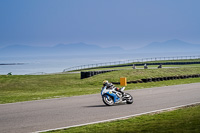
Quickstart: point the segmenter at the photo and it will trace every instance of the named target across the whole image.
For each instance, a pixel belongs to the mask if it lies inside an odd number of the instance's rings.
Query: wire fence
[[[76,70],[86,69],[90,68],[101,67],[105,66],[118,65],[123,64],[134,63],[132,64],[140,62],[154,61],[158,61],[173,60],[177,60],[192,59],[200,59],[200,55],[196,56],[183,56],[167,57],[162,57],[146,58],[137,59],[129,60],[119,61],[109,62],[101,63],[91,64],[76,66],[67,68],[62,71],[65,72]]]

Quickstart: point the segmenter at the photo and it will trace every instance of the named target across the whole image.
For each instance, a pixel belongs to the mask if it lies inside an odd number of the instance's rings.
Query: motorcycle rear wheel
[[[108,95],[104,95],[102,98],[104,103],[109,106],[110,106],[114,105],[114,101],[112,97]]]

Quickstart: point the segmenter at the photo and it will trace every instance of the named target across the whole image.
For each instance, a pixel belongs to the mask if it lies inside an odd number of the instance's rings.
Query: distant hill
[[[171,40],[170,40],[163,42],[156,42],[150,43],[150,44],[146,46],[135,50],[135,52],[140,53],[161,53],[166,52],[164,53],[171,52],[195,52],[200,51],[200,45],[196,44],[193,44],[182,41],[175,39]]]
[[[48,56],[52,56],[57,55],[55,56],[70,55],[84,55],[105,54],[113,54],[134,53],[166,53],[187,52],[200,52],[200,45],[196,44],[193,44],[182,41],[175,39],[174,40],[170,40],[163,42],[154,42],[149,44],[144,47],[137,49],[133,49],[125,50],[120,47],[111,47],[103,48],[99,46],[95,45],[92,45],[84,43],[61,44],[51,47],[41,47],[22,45],[13,45],[2,48],[0,48],[0,56]]]
[[[125,50],[119,47],[111,47],[103,48],[96,45],[91,45],[83,43],[75,43],[71,44],[59,44],[55,46],[51,47],[41,47],[22,45],[13,45],[5,47],[0,49],[0,56],[35,56],[35,55],[39,56],[43,56],[60,55],[81,55],[100,54],[108,54],[106,53],[112,54],[120,52],[122,53],[126,52]]]

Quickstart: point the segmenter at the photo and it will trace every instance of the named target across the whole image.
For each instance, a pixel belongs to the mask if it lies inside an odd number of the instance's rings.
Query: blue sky
[[[95,44],[103,47],[112,46],[120,46],[126,48],[138,48],[156,41],[160,42],[172,39],[178,39],[192,43],[200,44],[200,0],[0,0],[0,47],[16,44],[43,46],[52,46],[60,43],[64,44],[82,42],[90,44]]]

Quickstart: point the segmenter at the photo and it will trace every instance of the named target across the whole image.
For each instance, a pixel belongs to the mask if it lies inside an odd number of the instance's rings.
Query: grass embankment
[[[136,133],[140,132],[157,133],[199,133],[200,131],[200,106],[193,106],[195,107],[191,107],[180,109],[173,111],[167,112],[151,115],[144,115],[127,119],[125,120],[120,120],[116,121],[97,124],[90,125],[62,130],[56,131],[51,131],[54,133],[78,133],[76,132],[83,133],[103,133],[131,133],[129,132]]]
[[[0,75],[0,104],[18,102],[23,101],[27,101],[41,99],[45,99],[63,97],[67,97],[77,95],[81,95],[99,93],[102,85],[102,80],[106,80],[114,82],[119,82],[120,77],[127,77],[127,81],[138,80],[144,78],[156,77],[169,76],[183,75],[192,74],[200,74],[200,67],[189,67],[187,68],[181,68],[159,69],[145,69],[147,70],[142,69],[114,71],[98,75],[85,79],[80,79],[80,74],[68,74],[46,75],[14,75],[8,76],[4,75]],[[171,85],[191,83],[200,82],[200,78],[192,78],[190,79],[182,79],[169,81],[153,82],[137,84],[129,84],[125,89],[136,89],[154,87]]]
[[[144,63],[142,64],[149,63],[160,63],[160,64],[164,63],[183,62],[199,62],[200,60],[200,59],[184,59],[180,60],[167,60],[157,61],[153,61],[137,62],[129,63],[116,65],[104,66],[95,67],[91,68],[82,69],[81,71],[91,71],[104,70],[108,70],[123,69],[132,69],[132,65],[135,64],[140,64]],[[199,67],[200,65],[200,64],[187,64],[183,65],[164,65],[164,67],[188,67],[195,66]],[[159,66],[157,65],[148,65],[149,68],[156,68]],[[144,66],[136,66],[136,68],[144,68]],[[73,72],[79,71],[81,70],[73,70]],[[126,66],[129,65],[131,66]]]
[[[94,68],[83,70],[84,71],[94,71],[109,70],[122,70],[129,69],[133,69],[132,66],[121,66],[123,67],[118,67],[104,68]],[[193,67],[200,67],[200,64],[190,64],[188,65],[163,65],[163,68],[178,68]],[[158,65],[148,65],[148,69],[157,69]],[[136,69],[144,69],[144,66],[136,66]],[[81,70],[77,70],[73,72],[76,72],[77,71],[77,72]]]

